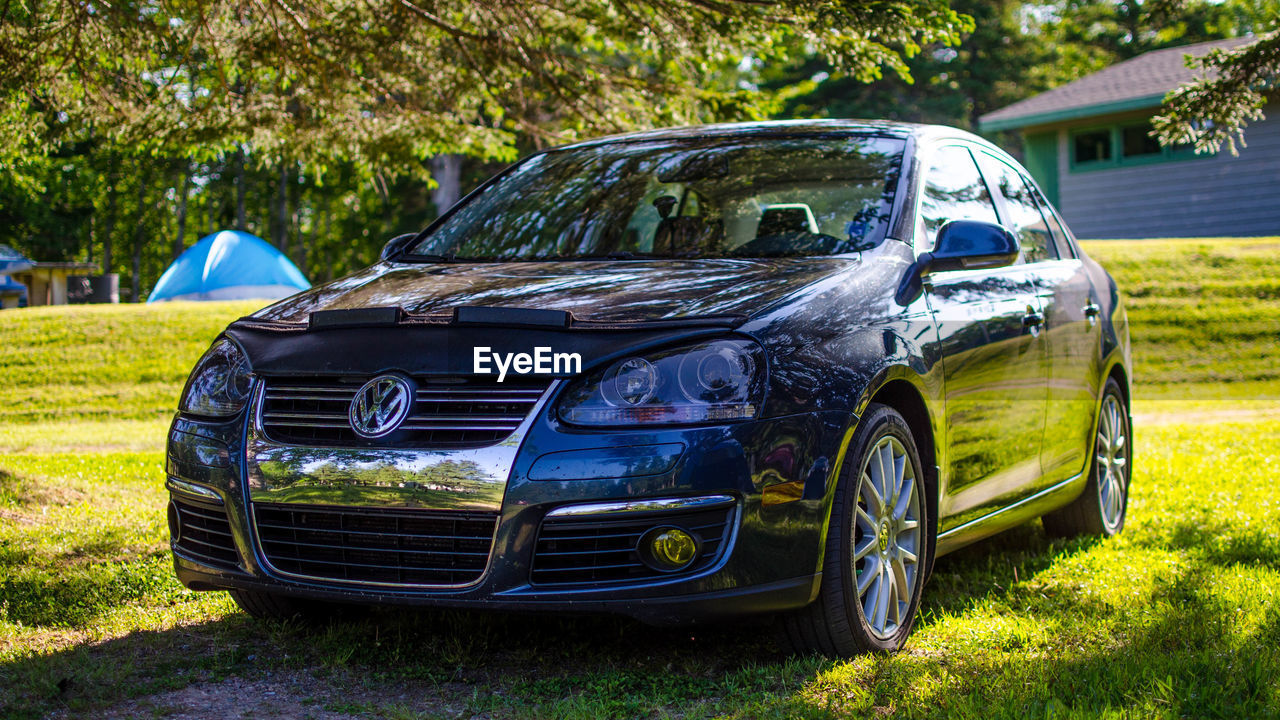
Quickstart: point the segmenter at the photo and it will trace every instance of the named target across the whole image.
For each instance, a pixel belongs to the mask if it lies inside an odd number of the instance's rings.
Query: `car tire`
[[[362,607],[321,601],[261,591],[240,589],[230,591],[230,595],[240,608],[256,619],[276,622],[299,621],[310,624],[320,624],[333,620],[350,618],[358,614]]]
[[[1047,534],[1057,537],[1074,537],[1078,536],[1111,537],[1121,532],[1124,525],[1131,474],[1131,432],[1129,410],[1117,380],[1108,378],[1100,405],[1086,485],[1080,496],[1066,506],[1043,516],[1042,521]]]
[[[779,619],[779,640],[784,649],[799,654],[817,653],[830,657],[849,657],[869,652],[886,652],[900,649],[910,634],[920,601],[931,553],[925,479],[919,454],[907,423],[899,413],[887,406],[872,403],[862,416],[847,451],[837,483],[826,540],[821,589],[814,602]],[[875,503],[890,476],[889,491],[898,501]]]

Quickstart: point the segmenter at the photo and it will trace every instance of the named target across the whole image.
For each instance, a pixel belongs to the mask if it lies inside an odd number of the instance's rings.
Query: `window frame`
[[[1150,126],[1150,119],[1131,118],[1124,120],[1115,120],[1105,123],[1098,123],[1071,128],[1067,133],[1067,155],[1069,172],[1078,173],[1095,171],[1210,158],[1215,157],[1217,153],[1197,154],[1191,146],[1172,147],[1162,146],[1159,153],[1130,156],[1124,156],[1123,137],[1124,130],[1141,125]],[[1096,133],[1105,130],[1110,138],[1111,157],[1105,160],[1077,161],[1074,150],[1076,138],[1081,135]]]
[[[1054,230],[1045,214],[1046,205],[1042,204],[1039,198],[1044,194],[1019,164],[1011,158],[1005,159],[983,147],[975,158],[993,201],[997,207],[997,213],[1002,227],[1017,236],[1018,232],[1011,223],[1013,211],[1009,206],[1009,201],[999,189],[999,184],[990,176],[997,168],[992,165],[997,163],[1008,167],[1023,183],[1031,193],[1031,200],[1040,215],[1048,237],[1048,241],[1045,246],[1045,254],[1054,256],[1028,262],[1025,248],[1019,237],[1019,256],[1015,264],[1021,266],[1035,265],[1062,259],[1059,250]]]
[[[923,232],[927,232],[924,225],[923,205],[930,172],[937,154],[948,148],[957,147],[967,152],[980,180],[986,190],[997,224],[1003,225],[1002,215],[996,193],[982,169],[979,155],[987,149],[965,138],[956,138],[942,137],[917,150],[919,159],[912,223],[912,248],[916,256],[933,249],[922,250]]]

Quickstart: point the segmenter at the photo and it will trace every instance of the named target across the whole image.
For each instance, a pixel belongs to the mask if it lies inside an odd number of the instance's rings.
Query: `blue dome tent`
[[[279,299],[309,288],[310,283],[290,260],[274,247],[256,236],[241,231],[222,231],[206,236],[180,255],[162,275],[146,301],[189,300]]]
[[[0,244],[0,276],[6,276],[10,274],[24,271],[33,267],[34,263],[9,246]]]

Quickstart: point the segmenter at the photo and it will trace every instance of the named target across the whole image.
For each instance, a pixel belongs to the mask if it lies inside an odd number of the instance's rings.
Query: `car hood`
[[[379,264],[279,302],[254,315],[259,319],[286,322],[305,322],[312,311],[399,305],[411,314],[444,314],[459,306],[515,307],[571,311],[578,320],[605,322],[637,322],[705,316],[739,315],[745,318],[760,313],[807,286],[859,263],[852,257],[666,260],[656,261],[582,261],[491,263]]]

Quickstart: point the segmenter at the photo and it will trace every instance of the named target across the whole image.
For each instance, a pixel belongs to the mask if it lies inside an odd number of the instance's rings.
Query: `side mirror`
[[[419,233],[407,233],[393,238],[385,244],[380,254],[380,260],[387,261],[400,253]]]
[[[956,220],[945,223],[938,231],[934,250],[920,255],[906,271],[897,291],[895,301],[904,307],[915,301],[923,291],[923,277],[933,272],[1003,267],[1011,264],[1017,259],[1020,249],[1017,238],[1005,228],[997,224],[970,220]]]

